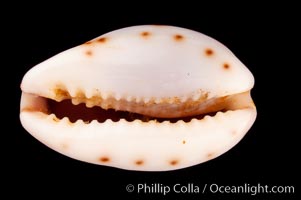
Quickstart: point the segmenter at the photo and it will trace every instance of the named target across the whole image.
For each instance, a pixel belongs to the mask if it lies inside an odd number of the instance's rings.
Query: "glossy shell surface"
[[[239,142],[252,125],[256,117],[256,109],[250,96],[250,91],[254,84],[254,79],[250,71],[234,56],[232,52],[219,42],[198,32],[178,27],[145,25],[125,28],[108,33],[59,54],[37,65],[27,72],[21,83],[22,94],[20,118],[25,129],[39,140],[51,148],[70,157],[87,162],[132,170],[153,171],[163,171],[184,168],[201,163],[216,157],[225,152]],[[104,110],[111,109],[124,111],[150,117],[150,121],[138,119],[128,120],[121,118],[117,120],[107,119],[102,121],[92,120],[86,123],[80,118],[71,122],[67,116],[59,118],[50,111],[47,99],[59,101],[70,99],[73,104],[84,104],[88,107],[98,107]],[[179,119],[172,122],[168,119]],[[165,120],[155,120],[160,117]],[[189,120],[182,119],[189,116]]]

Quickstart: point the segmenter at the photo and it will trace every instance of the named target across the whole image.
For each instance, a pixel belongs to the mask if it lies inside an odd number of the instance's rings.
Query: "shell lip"
[[[194,119],[201,120],[207,116],[214,117],[219,112],[226,112],[230,110],[234,111],[247,108],[251,108],[256,109],[254,104],[251,98],[250,91],[247,92],[219,98],[204,103],[196,106],[202,108],[199,109],[200,113],[186,116],[185,113],[192,109],[193,111],[193,102],[191,109],[187,103],[184,107],[185,110],[180,111],[185,114],[178,117],[158,117],[141,113],[131,112],[132,108],[128,105],[125,106],[129,108],[129,110],[115,110],[111,108],[108,109],[104,109],[99,106],[89,104],[83,97],[83,103],[74,102],[73,99],[63,98],[65,100],[60,100],[59,102],[36,95],[22,92],[22,96],[20,112],[38,112],[43,113],[49,116],[49,115],[53,114],[56,119],[60,120],[66,117],[70,122],[74,123],[79,120],[82,120],[90,124],[94,119],[100,123],[103,123],[107,120],[112,120],[113,122],[117,122],[123,119],[129,122],[137,120],[144,122],[148,122],[153,121],[161,123],[166,121],[171,123],[175,123],[179,121],[188,122]],[[166,109],[162,109],[165,105],[159,107],[163,110],[156,112],[166,112]],[[154,107],[150,106],[146,113],[150,111]],[[120,106],[120,102],[114,103],[114,105]],[[168,103],[168,106],[175,106],[172,104]],[[141,107],[148,107],[144,105]]]
[[[87,162],[131,169],[146,170],[167,170],[186,167],[206,161],[218,156],[232,147],[243,137],[254,121],[256,116],[256,109],[250,95],[250,91],[254,83],[254,78],[248,69],[225,47],[209,37],[196,32],[177,27],[159,28],[147,26],[138,26],[111,32],[53,57],[31,69],[24,77],[21,85],[22,93],[20,112],[20,119],[24,128],[36,138],[50,147],[68,156]],[[155,79],[152,74],[158,75]],[[204,90],[199,92],[200,87]]]

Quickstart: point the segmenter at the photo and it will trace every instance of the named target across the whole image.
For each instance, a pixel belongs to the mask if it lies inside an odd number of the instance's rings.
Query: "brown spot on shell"
[[[137,165],[143,165],[144,161],[142,160],[138,160],[134,163]]]
[[[184,140],[181,142],[184,144],[186,144],[186,141]]]
[[[64,90],[62,86],[59,85],[57,86],[53,89],[55,95],[55,99],[58,100],[66,99],[70,98],[70,94],[65,89]]]
[[[60,119],[55,116],[53,116],[52,120],[56,122],[60,122]]]
[[[102,37],[96,40],[98,41],[96,42],[103,43],[107,42],[108,39],[105,37]]]
[[[150,32],[146,31],[143,32],[142,31],[140,35],[144,38],[148,38],[151,34]]]
[[[231,67],[230,66],[228,63],[224,63],[223,66],[224,69],[227,70]]]
[[[68,149],[69,147],[69,145],[65,143],[64,143],[61,145],[64,150]]]
[[[99,160],[101,162],[109,162],[110,160],[110,158],[106,157],[100,157]]]
[[[235,130],[231,132],[231,133],[234,137],[237,133]]]
[[[83,44],[87,45],[91,45],[92,43],[92,41],[89,41]]]
[[[174,165],[173,166],[178,164],[180,162],[177,160],[171,160],[170,163],[170,165]]]
[[[92,54],[93,54],[91,50],[88,50],[84,53],[88,56],[92,56]]]
[[[214,154],[215,153],[210,152],[212,153],[209,153],[206,155],[208,159],[209,159],[213,158]]]
[[[184,38],[184,36],[179,34],[175,34],[177,35],[174,35],[174,39],[177,41],[182,41]]]
[[[212,49],[208,48],[206,49],[205,50],[205,54],[208,56],[212,56],[214,52],[213,51]]]

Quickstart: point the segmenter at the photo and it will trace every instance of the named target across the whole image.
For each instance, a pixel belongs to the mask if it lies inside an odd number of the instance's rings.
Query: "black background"
[[[6,137],[2,142],[3,154],[6,160],[1,164],[7,167],[3,176],[7,178],[5,183],[6,187],[14,190],[9,195],[15,195],[22,190],[22,195],[30,195],[42,197],[37,191],[41,192],[46,195],[56,197],[84,195],[92,195],[99,199],[107,199],[106,195],[114,196],[120,194],[125,198],[136,199],[142,199],[147,195],[127,192],[124,187],[128,184],[151,183],[159,183],[171,186],[177,183],[183,184],[192,183],[200,185],[216,183],[222,185],[262,184],[275,185],[294,185],[298,194],[297,179],[299,175],[297,163],[300,159],[297,150],[297,135],[301,132],[298,128],[299,118],[298,111],[299,101],[296,96],[300,83],[295,69],[301,65],[293,51],[297,41],[293,38],[296,33],[297,17],[294,11],[280,5],[276,8],[269,6],[265,7],[245,5],[231,10],[224,7],[218,10],[211,6],[202,9],[197,5],[191,4],[188,8],[184,7],[178,11],[171,8],[158,10],[156,7],[146,12],[144,6],[130,10],[124,8],[122,13],[109,7],[92,5],[84,6],[80,9],[62,8],[58,4],[53,7],[41,6],[37,9],[24,10],[16,15],[15,19],[6,20],[4,31],[7,35],[3,42],[9,44],[4,57],[9,61],[6,65],[9,84],[4,81],[3,88],[10,97],[6,102],[10,110],[5,116],[3,126],[8,125],[8,129],[2,133]],[[20,84],[23,76],[30,68],[48,58],[62,51],[82,43],[109,31],[129,26],[144,24],[165,24],[183,27],[201,32],[214,38],[226,45],[248,67],[255,77],[255,86],[251,93],[258,110],[258,116],[254,125],[240,143],[223,155],[209,162],[181,170],[165,172],[141,172],[129,171],[83,163],[64,156],[48,148],[39,142],[23,129],[19,121]],[[177,200],[182,197],[201,199],[208,197],[222,198],[222,194],[173,194]],[[276,194],[272,195],[257,195],[254,199],[289,199],[297,196],[292,194]],[[251,198],[251,195],[226,195],[227,197]],[[156,198],[160,199],[165,198],[160,194],[156,194]],[[35,13],[31,17],[28,13]],[[210,12],[203,13],[204,9]]]

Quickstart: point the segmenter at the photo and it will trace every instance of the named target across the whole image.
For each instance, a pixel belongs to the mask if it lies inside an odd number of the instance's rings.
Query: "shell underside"
[[[25,129],[36,138],[51,148],[67,156],[86,162],[132,170],[151,171],[163,171],[184,168],[210,160],[227,151],[240,141],[255,121],[256,109],[251,97],[250,92],[254,84],[254,79],[250,71],[234,56],[232,52],[216,40],[197,32],[182,28],[167,26],[135,26],[114,31],[96,38],[81,45],[61,53],[39,64],[27,72],[23,79],[21,86],[22,92],[20,118]]]

